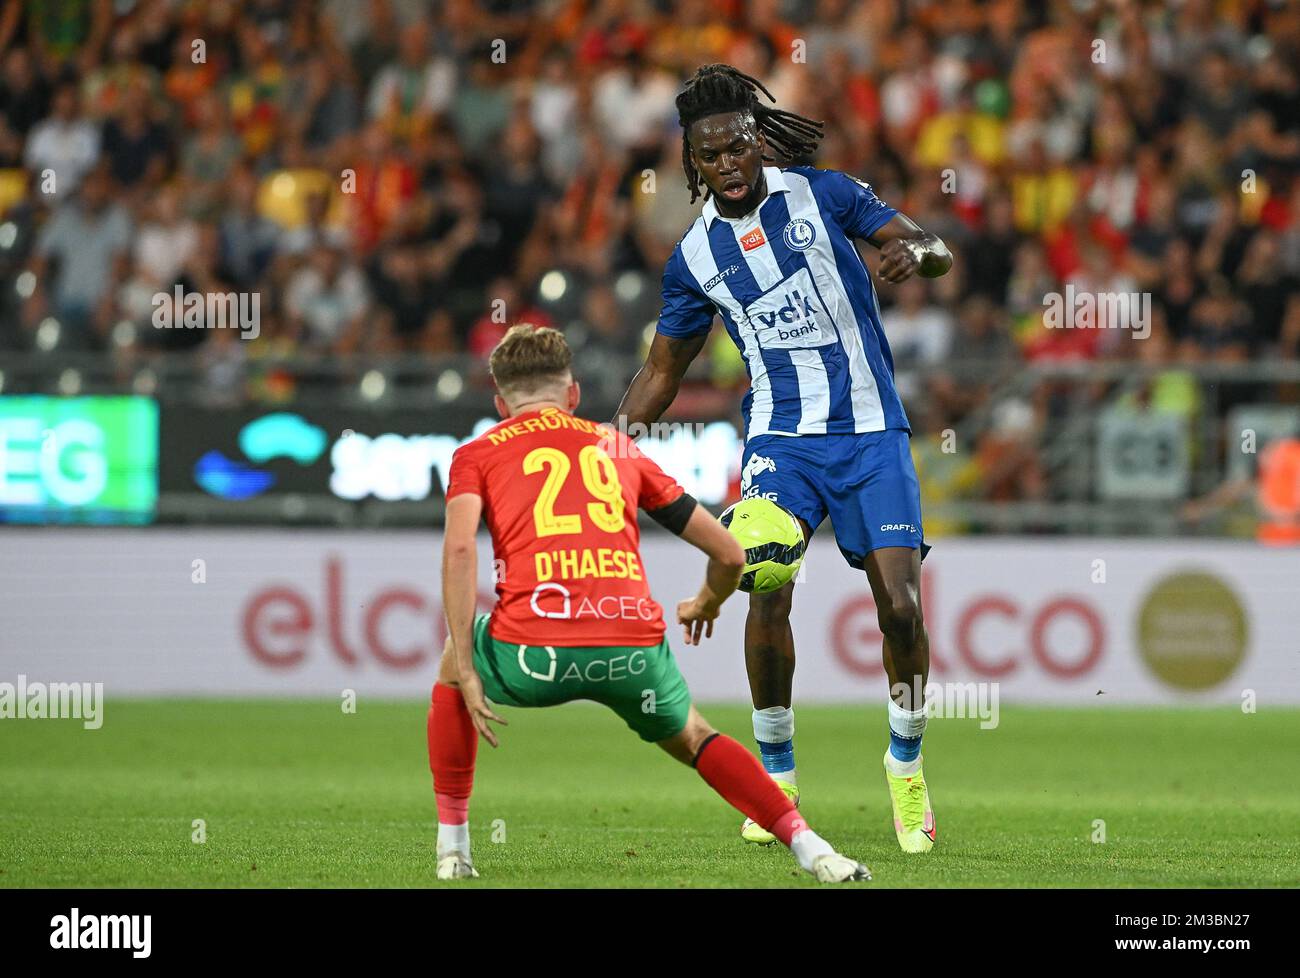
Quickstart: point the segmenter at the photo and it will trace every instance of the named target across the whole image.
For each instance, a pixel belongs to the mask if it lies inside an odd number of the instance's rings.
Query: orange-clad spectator
[[[682,0],[674,17],[661,20],[659,29],[652,35],[647,52],[648,59],[656,64],[670,65],[682,75],[690,75],[700,64],[720,62],[738,34],[729,24],[726,5],[706,0]]]
[[[782,0],[749,0],[743,22],[749,33],[761,40],[774,55],[774,61],[787,61],[794,63],[794,55],[799,54],[806,58],[806,45],[798,30],[782,18]]]
[[[553,321],[545,311],[533,305],[523,293],[514,279],[508,276],[501,276],[492,281],[487,289],[488,310],[474,322],[469,333],[467,346],[470,354],[485,361],[495,347],[514,324],[529,323],[536,327],[553,326]]]
[[[161,81],[157,72],[152,66],[139,62],[137,33],[133,25],[128,22],[115,30],[110,42],[110,62],[87,76],[83,85],[83,101],[87,114],[98,119],[110,117],[119,111],[128,92],[143,89],[151,99],[161,92]]]
[[[362,155],[355,165],[355,192],[347,195],[345,199],[349,207],[354,243],[362,249],[368,250],[376,245],[394,225],[416,194],[418,187],[417,175],[411,164],[398,153],[382,123],[372,123],[364,132],[360,147]]]
[[[979,437],[975,455],[985,499],[1007,502],[1042,498],[1047,484],[1037,447],[1041,422],[1034,407],[1026,401],[1010,397],[993,409],[991,425]]]
[[[182,34],[176,39],[171,65],[163,77],[163,89],[169,101],[178,107],[187,126],[200,127],[203,121],[198,105],[199,101],[213,92],[223,71],[224,57],[215,46],[210,47],[205,39],[195,34]],[[202,52],[202,60],[195,60],[198,52]]]
[[[813,117],[820,119],[832,116],[842,109],[849,109],[849,115],[845,123],[847,128],[865,127],[874,131],[881,123],[881,105],[879,87],[871,76],[855,64],[852,51],[846,47],[832,47],[826,51],[815,90],[812,94],[812,104],[806,106]],[[756,69],[763,75],[766,69],[761,66]]]
[[[1261,516],[1256,538],[1262,543],[1270,545],[1300,545],[1300,439],[1286,438],[1272,443],[1261,453],[1258,479],[1257,502]]]
[[[1013,104],[1020,106],[1032,104],[1045,92],[1068,80],[1072,72],[1083,70],[1080,60],[1078,46],[1081,39],[1071,28],[1059,25],[1049,25],[1032,31],[1020,39],[1009,81]],[[1092,51],[1087,45],[1090,38],[1082,38],[1085,55]]]
[[[1256,540],[1267,546],[1300,546],[1300,437],[1281,437],[1270,442],[1256,455],[1253,477],[1228,480],[1207,495],[1184,504],[1181,515],[1186,521],[1195,524],[1245,499],[1253,493],[1256,518]]]
[[[284,67],[278,59],[276,50],[256,25],[246,24],[239,33],[239,42],[246,68],[232,76],[227,83],[228,100],[234,125],[244,141],[246,151],[255,155],[268,150],[279,133],[281,125],[281,109],[278,98],[286,78]]]
[[[623,161],[607,152],[605,139],[589,130],[583,138],[584,154],[579,166],[557,208],[554,218],[555,229],[561,240],[567,242],[570,260],[596,275],[608,269],[611,247],[625,232],[630,220],[630,206],[620,194],[623,175]]]
[[[650,39],[651,33],[648,24],[628,18],[623,18],[611,12],[606,20],[604,16],[584,28],[575,40],[574,51],[576,62],[584,67],[595,67],[642,50]]]

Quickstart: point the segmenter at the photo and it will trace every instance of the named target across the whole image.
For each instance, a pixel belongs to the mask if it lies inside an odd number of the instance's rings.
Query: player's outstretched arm
[[[714,623],[723,602],[737,589],[745,563],[745,553],[739,542],[702,506],[697,504],[681,533],[682,538],[707,554],[709,558],[705,580],[696,597],[678,603],[678,622],[683,625],[685,644],[699,644],[702,637],[711,637]]]
[[[489,708],[473,662],[473,620],[477,602],[477,531],[482,511],[482,498],[472,492],[455,496],[447,502],[442,564],[442,594],[450,644],[458,684],[467,709],[479,733],[495,748],[498,742],[487,721],[506,723]]]
[[[939,237],[921,228],[905,215],[897,214],[868,238],[870,243],[881,250],[882,258],[879,274],[888,281],[895,283],[901,282],[915,274],[929,278],[942,276],[951,268],[953,258],[947,247]]]
[[[676,395],[685,372],[702,349],[707,339],[708,333],[682,338],[674,338],[656,332],[644,365],[634,378],[620,405],[613,425],[618,428],[620,419],[624,419],[625,431],[635,424],[647,425],[657,420],[672,402]]]

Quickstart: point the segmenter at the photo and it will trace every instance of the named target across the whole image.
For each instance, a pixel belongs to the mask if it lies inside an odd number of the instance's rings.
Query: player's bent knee
[[[709,737],[713,736],[716,732],[709,722],[702,717],[698,712],[693,712],[688,721],[686,730],[690,742],[695,752],[700,748]]]
[[[686,723],[682,730],[671,738],[658,742],[660,747],[676,759],[686,764],[692,764],[701,747],[716,732],[706,720],[692,707]]]
[[[909,584],[886,589],[885,594],[877,598],[878,621],[882,631],[888,635],[894,633],[910,634],[922,627],[922,613],[915,587]]]

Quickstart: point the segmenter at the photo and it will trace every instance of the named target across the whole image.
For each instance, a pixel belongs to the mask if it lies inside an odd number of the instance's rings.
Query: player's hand
[[[459,681],[460,690],[467,709],[478,733],[494,748],[498,746],[497,738],[488,724],[489,720],[502,725],[508,725],[507,721],[495,714],[487,704],[481,681],[477,674],[462,676]]]
[[[881,277],[892,283],[901,283],[918,272],[921,266],[923,247],[919,241],[895,238],[886,242],[881,249],[882,260],[878,272]]]
[[[698,645],[703,637],[712,637],[713,623],[720,613],[720,604],[698,596],[680,602],[677,609],[677,620],[683,627],[684,642],[688,645]]]

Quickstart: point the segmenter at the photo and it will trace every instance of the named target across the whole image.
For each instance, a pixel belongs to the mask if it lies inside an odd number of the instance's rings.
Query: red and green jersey
[[[510,417],[455,451],[446,498],[468,493],[480,495],[496,558],[498,603],[493,611],[490,632],[496,640],[533,646],[654,646],[664,635],[662,609],[651,597],[639,551],[638,507],[653,511],[674,502],[684,490],[623,435],[553,407]]]

